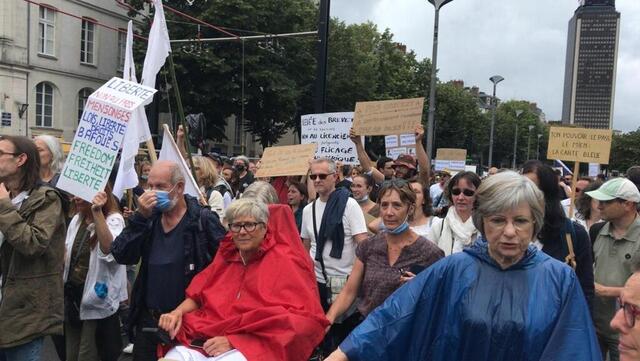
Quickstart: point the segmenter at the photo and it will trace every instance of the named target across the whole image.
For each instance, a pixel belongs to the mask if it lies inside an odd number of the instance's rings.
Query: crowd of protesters
[[[358,155],[358,167],[323,158],[310,160],[306,176],[257,178],[261,164],[241,155],[230,159],[215,152],[193,156],[193,172],[202,196],[187,195],[185,176],[176,162],[140,160],[136,167],[140,184],[120,200],[111,193],[111,182],[89,202],[56,188],[65,157],[56,137],[0,136],[0,361],[40,360],[45,339],[50,336],[60,360],[118,360],[124,351],[135,360],[214,360],[218,361],[397,360],[640,360],[640,202],[640,166],[630,167],[625,176],[608,179],[562,176],[541,161],[527,161],[518,171],[492,168],[484,179],[473,172],[433,171],[423,144],[424,129],[415,129],[416,152],[393,159],[382,156],[372,161],[359,136],[350,135]],[[184,133],[177,131],[178,145],[184,143]],[[123,345],[122,331],[133,344]]]

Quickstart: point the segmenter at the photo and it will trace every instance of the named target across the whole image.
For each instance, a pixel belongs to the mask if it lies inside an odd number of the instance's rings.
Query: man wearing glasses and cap
[[[619,333],[619,349],[621,361],[631,361],[640,360],[640,262],[640,257],[635,256],[632,263],[633,273],[626,283],[620,294],[618,301],[620,308],[616,313],[610,324],[611,328]]]
[[[632,182],[624,178],[615,178],[603,184],[599,189],[585,193],[599,202],[598,207],[601,213],[601,218],[607,222],[594,224],[589,231],[593,244],[595,266],[594,273],[596,295],[593,301],[593,316],[599,343],[603,354],[604,359],[608,353],[611,361],[619,361],[618,342],[618,334],[609,324],[617,309],[617,298],[621,296],[623,286],[632,274],[631,260],[638,255],[640,248],[640,219],[635,209],[640,201],[640,193]]]

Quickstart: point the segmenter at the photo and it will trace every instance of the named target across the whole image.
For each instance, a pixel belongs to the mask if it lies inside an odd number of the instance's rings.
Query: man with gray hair
[[[158,161],[152,167],[148,177],[148,190],[139,197],[139,208],[129,219],[129,224],[112,243],[111,252],[118,263],[130,265],[140,264],[139,272],[132,291],[129,320],[129,331],[134,331],[135,337],[133,356],[134,361],[157,360],[156,351],[158,340],[155,333],[145,332],[144,328],[157,329],[159,316],[176,308],[185,299],[185,290],[194,276],[210,264],[225,233],[217,215],[199,204],[197,199],[184,193],[185,179],[176,163],[169,161]]]
[[[316,278],[318,285],[322,306],[327,311],[345,285],[346,281],[352,270],[355,259],[355,252],[357,244],[365,240],[368,236],[364,215],[358,203],[350,196],[350,191],[345,188],[335,188],[338,177],[336,163],[329,159],[321,158],[311,161],[309,177],[318,193],[318,198],[303,209],[301,232],[301,237],[306,248],[310,250],[311,257],[314,261]],[[341,319],[336,320],[325,340],[324,350],[327,354],[336,347],[351,331],[359,321],[354,308],[345,313]]]

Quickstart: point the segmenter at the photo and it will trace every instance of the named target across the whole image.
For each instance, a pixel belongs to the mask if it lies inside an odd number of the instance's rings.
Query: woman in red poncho
[[[291,210],[285,205],[266,205],[253,199],[240,199],[232,203],[227,210],[225,216],[231,231],[222,242],[213,263],[193,279],[186,291],[186,300],[173,311],[160,317],[159,326],[182,345],[171,349],[165,357],[169,359],[199,360],[297,361],[308,359],[316,345],[322,340],[325,328],[329,325],[320,304],[312,263],[299,238]]]

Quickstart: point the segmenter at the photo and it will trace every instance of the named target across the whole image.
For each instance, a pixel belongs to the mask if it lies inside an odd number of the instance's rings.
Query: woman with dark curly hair
[[[583,189],[580,196],[575,200],[576,212],[574,215],[573,220],[584,227],[588,231],[592,225],[601,221],[600,212],[598,208],[598,201],[589,196],[586,192],[592,191],[598,189],[603,183],[599,180],[593,182]]]

